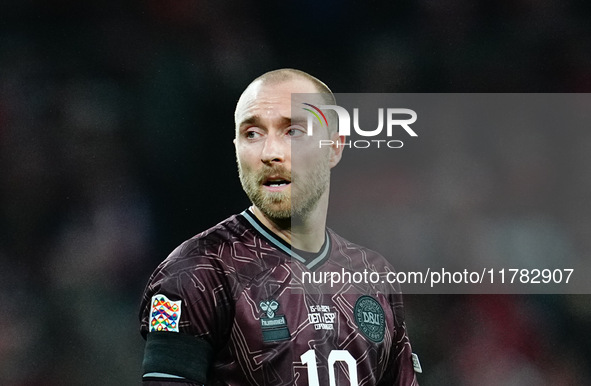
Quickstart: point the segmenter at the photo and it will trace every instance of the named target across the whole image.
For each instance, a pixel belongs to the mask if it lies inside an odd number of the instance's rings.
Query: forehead
[[[254,116],[271,118],[277,115],[285,117],[291,117],[291,112],[292,94],[309,94],[318,93],[318,91],[312,82],[304,78],[297,78],[293,79],[268,82],[258,81],[250,85],[241,96],[238,102],[235,113],[235,119],[237,126],[245,120]]]

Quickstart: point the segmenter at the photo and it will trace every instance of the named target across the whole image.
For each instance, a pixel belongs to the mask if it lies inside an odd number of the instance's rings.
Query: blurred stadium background
[[[136,320],[141,293],[151,271],[181,241],[248,206],[237,179],[232,142],[234,104],[247,82],[267,70],[290,66],[310,72],[328,83],[335,92],[587,92],[591,91],[591,5],[585,1],[503,1],[435,0],[291,2],[253,1],[137,1],[7,0],[0,5],[0,311],[0,384],[12,386],[59,385],[138,385],[143,346]],[[419,352],[425,372],[419,379],[422,385],[591,385],[591,296],[407,295],[407,315],[415,352]],[[433,206],[443,194],[462,193],[449,216],[463,216],[478,201],[479,217],[502,209],[508,224],[519,227],[521,213],[542,214],[556,228],[565,229],[568,242],[584,258],[589,258],[591,219],[591,134],[584,133],[572,141],[535,140],[519,157],[502,163],[501,178],[494,178],[495,190],[512,198],[503,204],[471,186],[470,178],[437,180],[437,162],[456,162],[460,148],[421,163],[422,175],[433,175],[433,181],[394,174],[393,181],[410,184]],[[483,173],[498,168],[500,159],[493,149],[479,158]],[[462,248],[443,237],[430,247],[450,253],[462,253]],[[430,231],[448,234],[445,218],[441,216]],[[556,192],[561,192],[561,208],[547,210]],[[419,258],[420,248],[409,248],[408,259]]]

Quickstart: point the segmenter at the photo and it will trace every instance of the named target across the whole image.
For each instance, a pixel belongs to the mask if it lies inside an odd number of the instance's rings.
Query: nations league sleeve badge
[[[385,331],[385,315],[383,309],[377,300],[370,296],[364,295],[359,298],[356,303],[354,309],[354,315],[355,321],[360,331],[369,339],[374,342],[379,343],[384,339]]]
[[[178,325],[181,314],[181,300],[177,301],[170,301],[165,295],[159,294],[152,297],[151,309],[149,323],[150,332],[157,331],[179,332],[179,325]]]

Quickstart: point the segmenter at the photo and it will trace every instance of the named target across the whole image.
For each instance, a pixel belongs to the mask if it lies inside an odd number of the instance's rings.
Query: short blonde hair
[[[309,80],[315,87],[320,94],[322,94],[327,104],[332,105],[336,104],[334,95],[328,86],[317,78],[303,71],[290,68],[281,69],[270,71],[256,78],[251,84],[257,81],[261,81],[264,83],[273,83],[291,80],[297,78],[301,78]]]
[[[255,83],[260,82],[263,84],[269,84],[280,83],[296,79],[304,79],[310,81],[316,89],[323,102],[328,105],[336,105],[336,100],[333,93],[328,86],[317,78],[303,71],[291,68],[284,68],[267,72],[256,78],[247,86],[245,90]],[[338,119],[333,111],[327,111],[327,116],[334,124],[329,125],[329,133],[333,133],[337,131],[338,125]]]

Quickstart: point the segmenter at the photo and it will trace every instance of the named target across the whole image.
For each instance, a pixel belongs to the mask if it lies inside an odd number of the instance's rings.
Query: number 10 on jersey
[[[337,386],[336,383],[335,371],[334,367],[336,362],[339,361],[345,362],[348,369],[350,381],[350,386],[358,386],[358,380],[356,362],[352,355],[347,350],[332,350],[329,355],[328,360],[329,378],[330,386]],[[300,356],[301,360],[307,367],[309,386],[320,386],[318,372],[315,350],[311,349]]]

